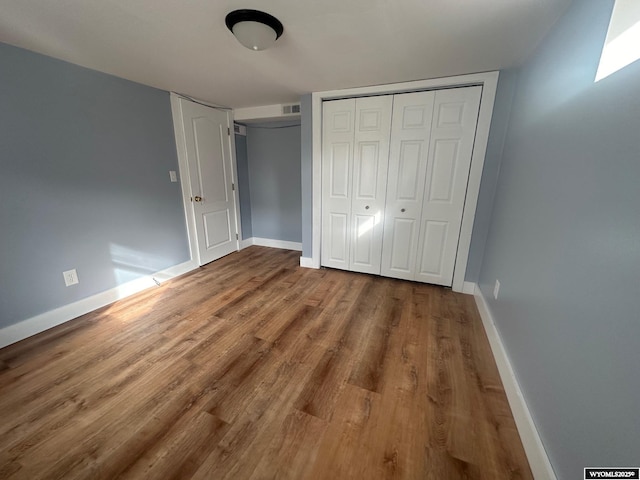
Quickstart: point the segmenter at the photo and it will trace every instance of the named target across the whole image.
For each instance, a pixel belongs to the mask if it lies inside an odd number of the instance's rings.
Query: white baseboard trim
[[[479,287],[474,283],[474,296],[499,372],[516,425],[535,480],[556,480],[555,474],[519,385],[509,358],[499,333],[495,325],[494,319],[489,307]]]
[[[252,237],[253,245],[284,249],[298,251],[302,251],[302,244],[299,242],[295,242],[279,240],[271,239],[256,237]]]
[[[240,244],[239,246],[240,250],[242,250],[254,244],[253,242],[253,238],[251,236],[251,238],[240,240]]]
[[[320,265],[315,263],[313,258],[311,257],[302,257],[301,255],[300,260],[300,266],[306,268],[320,269]]]
[[[161,283],[172,278],[188,272],[198,267],[197,262],[189,261],[126,283],[95,295],[35,316],[4,328],[0,329],[0,348],[17,342],[102,307],[151,287],[157,286],[154,279]]]
[[[474,295],[475,293],[476,285],[474,282],[470,282],[464,281],[463,284],[462,293]]]

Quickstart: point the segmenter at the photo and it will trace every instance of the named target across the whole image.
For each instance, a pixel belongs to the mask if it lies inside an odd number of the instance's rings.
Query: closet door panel
[[[446,250],[445,247],[448,240],[448,232],[449,222],[426,220],[424,223],[424,240],[422,244],[421,258],[421,262],[419,266],[419,271],[421,275],[429,275],[439,277],[443,275],[443,267],[444,261],[443,254]]]
[[[327,251],[327,262],[338,263],[342,265],[346,263],[348,259],[348,215],[340,213],[330,213],[328,221],[328,240],[330,243],[329,248]]]
[[[350,241],[352,181],[355,118],[355,99],[350,99],[325,102],[323,106],[323,136],[322,185],[322,235],[321,264],[329,267],[345,269],[350,269]]]
[[[415,237],[416,223],[414,219],[395,218],[384,224],[387,226],[391,225],[390,233],[386,237],[384,241],[384,248],[390,252],[389,265],[383,275],[398,278],[412,279],[416,255],[415,254],[415,245],[411,245],[411,239]]]
[[[418,252],[420,257],[418,261],[419,268],[415,280],[451,287],[457,250],[477,121],[481,91],[481,87],[467,87],[454,89],[436,91],[424,195]]]
[[[355,100],[355,122],[354,151],[351,212],[350,270],[358,272],[380,274],[383,228],[383,219],[386,197],[389,150],[389,141],[393,100],[393,96],[378,96],[380,97],[359,98]]]
[[[387,198],[384,219],[384,229],[381,274],[390,277],[413,280],[416,274],[417,250],[426,174],[435,92],[418,92],[414,93],[396,95],[394,99],[389,162]]]

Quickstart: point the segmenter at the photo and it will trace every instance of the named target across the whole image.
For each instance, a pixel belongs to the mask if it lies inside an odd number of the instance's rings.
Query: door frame
[[[321,236],[321,207],[322,123],[322,103],[326,100],[354,97],[403,93],[448,88],[472,86],[482,86],[481,99],[465,202],[454,270],[452,289],[457,292],[464,292],[464,278],[466,271],[477,204],[498,80],[499,71],[488,72],[450,77],[383,85],[317,92],[312,93],[312,251],[310,262],[305,259],[303,267],[320,268]]]
[[[190,258],[200,266],[201,262],[197,240],[195,214],[191,200],[191,186],[188,163],[186,142],[183,121],[183,115],[181,101],[192,101],[171,91],[170,99],[178,160],[179,173],[187,231],[190,254]],[[240,241],[242,237],[239,207],[239,193],[237,177],[237,167],[235,145],[235,134],[233,126],[233,111],[229,109],[226,113],[229,133],[228,137],[231,162],[231,169],[232,181],[235,186],[233,193],[234,197],[234,216],[235,228],[238,235],[236,241],[236,251],[240,250]],[[203,102],[202,106],[209,106]]]

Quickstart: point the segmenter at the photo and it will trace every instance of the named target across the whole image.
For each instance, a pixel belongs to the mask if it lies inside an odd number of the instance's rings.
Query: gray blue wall
[[[312,213],[313,208],[312,203],[312,94],[307,94],[300,97],[301,109],[301,192],[302,196],[301,200],[302,204],[302,257],[312,257],[312,228],[313,224]]]
[[[189,252],[179,183],[169,183],[169,170],[178,170],[177,159],[168,93],[0,43],[0,255],[0,328],[109,289],[125,282],[189,260]],[[77,268],[80,284],[65,288],[62,271]]]
[[[236,157],[238,181],[238,188],[240,208],[241,224],[242,238],[245,239],[252,237],[252,220],[251,201],[249,175],[249,168],[247,152],[247,137],[235,134]]]
[[[301,242],[301,150],[301,130],[298,122],[277,122],[249,125],[247,129],[247,150],[250,191],[252,236],[256,237],[296,242]]]
[[[477,283],[478,282],[492,211],[494,198],[508,125],[513,97],[517,81],[517,70],[504,70],[500,72],[486,152],[474,222],[467,266],[465,277],[465,281]]]
[[[574,3],[519,74],[480,276],[480,288],[487,299],[528,404],[559,479],[582,478],[584,466],[637,466],[640,462],[640,373],[640,312],[640,61],[597,83],[593,83],[613,3],[609,0],[581,0]],[[496,278],[502,284],[498,301],[493,301],[492,292]]]

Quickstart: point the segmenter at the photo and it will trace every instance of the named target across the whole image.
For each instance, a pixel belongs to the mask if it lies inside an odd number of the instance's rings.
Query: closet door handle
[[[365,206],[366,211],[367,210],[370,208],[367,204],[367,206]]]
[[[406,210],[405,208],[402,208],[401,211],[402,212],[404,213]]]

